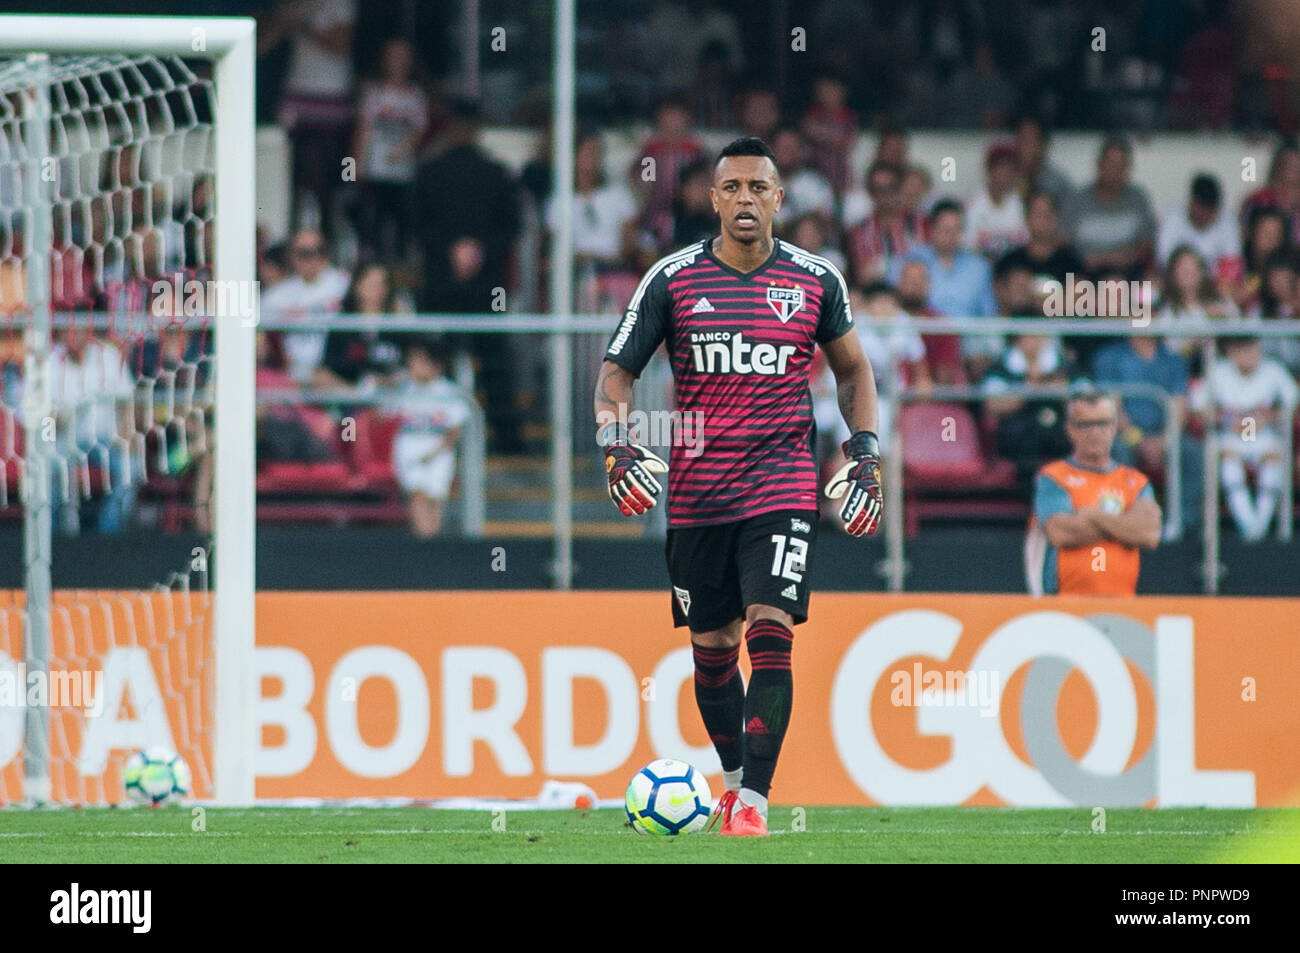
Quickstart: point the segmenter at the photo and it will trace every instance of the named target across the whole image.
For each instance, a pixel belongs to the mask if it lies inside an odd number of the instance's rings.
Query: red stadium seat
[[[401,425],[401,418],[394,416],[383,415],[372,409],[365,409],[356,414],[354,439],[351,443],[351,465],[367,491],[389,495],[397,493],[397,485],[392,463],[392,451],[396,435]]]
[[[967,407],[953,403],[910,403],[900,413],[900,432],[903,446],[906,528],[908,537],[917,535],[921,517],[951,518],[980,517],[1023,519],[1027,513],[1027,502],[1017,492],[1015,466],[1010,461],[984,455],[979,425]]]
[[[979,479],[987,468],[980,449],[976,423],[969,411],[963,405],[942,403],[910,403],[901,410],[900,423],[906,479],[939,485],[957,481],[967,482]]]

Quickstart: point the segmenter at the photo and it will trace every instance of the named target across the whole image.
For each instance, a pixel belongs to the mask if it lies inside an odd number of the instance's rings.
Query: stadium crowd
[[[579,311],[619,312],[641,273],[663,254],[717,231],[709,196],[713,157],[699,137],[702,129],[763,137],[776,153],[786,194],[777,235],[835,263],[849,282],[860,331],[880,381],[917,389],[969,386],[984,452],[1013,464],[1009,485],[1024,493],[1038,465],[1066,451],[1060,400],[1015,395],[1019,384],[1155,385],[1173,400],[1126,397],[1114,458],[1163,475],[1167,411],[1177,414],[1185,523],[1200,515],[1201,437],[1209,428],[1236,435],[1241,415],[1255,415],[1271,440],[1225,452],[1221,467],[1230,509],[1246,538],[1262,537],[1282,489],[1278,434],[1295,406],[1300,344],[1291,339],[1227,342],[1213,367],[1201,367],[1200,341],[1131,335],[1120,338],[926,334],[926,318],[1043,317],[1052,281],[1138,282],[1151,299],[1132,301],[1162,323],[1192,317],[1293,318],[1300,312],[1300,148],[1282,134],[1264,183],[1238,208],[1226,207],[1223,184],[1210,172],[1194,176],[1179,207],[1158,210],[1132,172],[1132,147],[1122,135],[1098,134],[1095,173],[1074,182],[1051,161],[1052,125],[1112,125],[1126,118],[1157,128],[1259,127],[1288,134],[1296,123],[1284,99],[1256,96],[1225,4],[1148,0],[1135,12],[1110,3],[1024,0],[1006,30],[985,1],[943,0],[893,14],[888,3],[815,5],[808,28],[820,36],[867,37],[888,55],[860,57],[844,41],[792,63],[785,87],[754,62],[757,43],[728,4],[628,3],[616,29],[612,11],[590,11],[605,48],[598,78],[581,86],[582,127],[575,141],[574,243]],[[454,352],[471,354],[494,453],[546,452],[526,426],[545,418],[517,349],[501,334],[432,342],[382,332],[332,331],[313,326],[332,313],[487,313],[528,285],[537,310],[545,310],[546,248],[530,258],[520,247],[530,225],[545,234],[555,224],[547,131],[541,127],[534,158],[516,176],[481,143],[486,112],[502,119],[500,102],[454,95],[408,37],[361,23],[355,0],[285,1],[263,10],[258,50],[276,83],[260,92],[259,113],[274,116],[291,140],[295,231],[283,242],[258,241],[262,313],[302,320],[301,330],[259,332],[260,385],[372,389],[410,381],[410,349],[423,375],[441,379]],[[910,145],[908,127],[974,126],[987,132],[982,188],[954,195]],[[258,435],[266,461],[328,455],[301,419]],[[641,119],[652,127],[627,168],[607,162],[596,123]],[[1097,75],[1070,51],[1094,21],[1122,54]],[[824,372],[812,383],[829,464],[839,424]],[[1149,107],[1141,116],[1079,112],[1079,102],[1133,102],[1113,94],[1126,81]],[[874,154],[861,177],[852,174],[851,152],[863,133],[874,133]],[[873,321],[915,317],[916,330],[873,331]],[[1206,422],[1195,411],[1211,387],[1221,416]],[[422,428],[454,438],[464,415],[446,411],[455,426]],[[532,118],[522,93],[509,122]],[[651,55],[643,73],[627,67]]]

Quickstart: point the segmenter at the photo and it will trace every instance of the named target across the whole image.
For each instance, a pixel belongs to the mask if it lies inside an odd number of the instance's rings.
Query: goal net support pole
[[[255,317],[214,315],[215,377],[214,538],[220,564],[213,560],[215,704],[213,769],[216,801],[224,805],[251,804],[254,796],[253,754],[255,533]],[[212,61],[216,91],[215,140],[215,281],[255,281],[255,23],[245,18],[108,17],[63,15],[0,15],[0,55],[46,54],[50,56],[105,53],[183,56]],[[49,302],[48,286],[32,303]],[[49,506],[45,509],[46,528],[31,531],[48,535]],[[48,478],[36,493],[49,496]],[[35,320],[27,332],[35,334]]]

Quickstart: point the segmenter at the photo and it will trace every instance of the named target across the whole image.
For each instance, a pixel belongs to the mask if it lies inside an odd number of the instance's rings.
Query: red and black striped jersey
[[[675,380],[676,410],[684,420],[701,427],[690,442],[673,439],[668,482],[669,521],[673,528],[733,522],[780,509],[817,507],[817,471],[812,447],[813,417],[809,380],[816,344],[834,340],[853,328],[844,278],[829,261],[775,238],[771,255],[755,272],[741,273],[721,262],[712,252],[712,239],[696,243],[660,260],[644,275],[604,355],[638,377],[661,343],[665,344]]]

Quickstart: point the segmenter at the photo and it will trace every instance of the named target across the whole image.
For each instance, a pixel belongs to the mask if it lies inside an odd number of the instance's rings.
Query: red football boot
[[[723,836],[768,836],[768,832],[765,818],[761,815],[756,807],[746,805],[740,802],[736,811],[728,818],[724,820],[721,831]]]
[[[727,788],[720,798],[711,815],[706,831],[712,831],[721,818],[722,828],[724,832],[730,824],[733,811],[738,803],[738,792]]]

